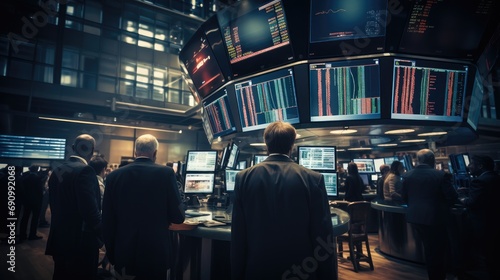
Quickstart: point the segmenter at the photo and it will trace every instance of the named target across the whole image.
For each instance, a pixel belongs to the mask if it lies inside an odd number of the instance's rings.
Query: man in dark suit
[[[93,137],[87,134],[82,134],[76,138],[72,147],[74,154],[67,162],[54,168],[48,183],[50,192],[51,218],[51,225],[45,254],[53,256],[54,264],[53,280],[80,279],[84,280],[96,279],[99,249],[102,245],[101,236],[100,192],[95,172],[87,163],[91,158],[95,145],[95,141]]]
[[[232,218],[231,241],[231,273],[233,279],[335,279],[336,271],[334,264],[334,241],[330,210],[323,175],[298,165],[289,157],[296,137],[296,131],[289,123],[276,122],[269,125],[264,132],[264,138],[269,155],[267,159],[252,167],[239,172],[236,177]]]
[[[484,266],[487,270],[490,280],[498,271],[494,268],[497,263],[497,255],[500,248],[498,240],[497,240],[500,235],[500,225],[496,220],[491,218],[493,212],[500,196],[500,176],[494,172],[494,161],[490,156],[473,155],[469,166],[470,174],[476,177],[471,180],[468,196],[460,199],[463,204],[467,207],[468,219],[468,223],[471,227],[472,234],[471,239],[473,245],[472,249],[476,251],[475,259],[479,266]]]
[[[27,172],[22,175],[21,179],[24,196],[23,207],[24,207],[20,230],[20,239],[23,240],[27,239],[34,240],[42,239],[42,236],[37,236],[37,231],[43,199],[44,185],[45,178],[42,177],[39,171],[40,167],[36,165],[32,165]],[[29,233],[27,236],[27,227],[31,216],[31,218]]]
[[[456,192],[452,185],[451,176],[440,170],[435,170],[435,160],[434,153],[428,149],[423,149],[417,152],[417,157],[418,165],[413,169],[403,174],[402,198],[408,205],[406,216],[407,222],[411,224],[416,231],[418,237],[423,243],[427,271],[429,279],[446,279],[446,265],[445,258],[449,243],[446,224],[450,217],[450,209],[453,204],[458,201]]]
[[[131,163],[112,172],[107,176],[103,204],[103,232],[107,255],[111,264],[113,264],[115,273],[121,274],[121,278],[131,277],[135,280],[145,279],[151,280],[168,278],[169,270],[173,264],[172,243],[169,227],[170,223],[182,223],[184,219],[184,212],[179,193],[174,172],[172,168],[155,163],[158,146],[158,141],[153,135],[147,134],[138,137],[135,143],[135,151],[136,159]]]

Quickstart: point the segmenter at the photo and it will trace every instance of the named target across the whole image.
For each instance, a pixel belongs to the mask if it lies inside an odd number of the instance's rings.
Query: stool
[[[371,256],[367,232],[367,221],[371,207],[371,203],[367,201],[355,201],[357,202],[352,202],[347,205],[347,212],[350,217],[348,233],[337,237],[338,251],[338,256],[343,257],[343,242],[347,242],[349,247],[350,257],[349,257],[353,265],[355,273],[359,271],[359,264],[361,261],[368,262],[371,270],[374,270],[373,262]],[[366,254],[363,251],[363,243],[365,244]]]

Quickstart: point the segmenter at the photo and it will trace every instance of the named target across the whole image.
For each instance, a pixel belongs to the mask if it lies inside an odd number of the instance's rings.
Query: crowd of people
[[[174,171],[173,164],[162,165],[155,163],[159,141],[152,135],[146,133],[135,140],[135,160],[122,165],[111,172],[105,159],[94,155],[95,141],[91,135],[83,134],[76,138],[72,147],[73,155],[64,163],[51,170],[43,170],[37,166],[32,166],[24,174],[17,169],[17,180],[22,183],[18,197],[24,208],[20,221],[19,241],[40,239],[36,228],[50,224],[44,219],[49,197],[51,213],[50,228],[45,254],[52,256],[54,263],[53,279],[97,279],[100,249],[106,254],[104,265],[111,264],[113,274],[120,279],[169,279],[170,270],[175,264],[173,249],[175,245],[169,230],[170,224],[181,224],[184,220],[184,209],[179,173]],[[290,158],[296,135],[294,127],[284,122],[274,122],[265,129],[264,138],[269,155],[265,161],[238,173],[236,177],[231,230],[231,272],[234,279],[261,279],[262,274],[273,279],[308,275],[308,279],[330,279],[335,272],[330,245],[334,244],[328,199],[322,175],[297,164]],[[380,167],[381,176],[377,182],[378,200],[388,204],[398,204],[407,206],[406,219],[422,242],[429,279],[446,279],[450,241],[447,233],[451,218],[451,208],[460,205],[467,208],[465,222],[467,236],[472,242],[472,255],[476,265],[482,267],[489,280],[495,275],[494,262],[499,243],[494,240],[500,234],[499,225],[489,220],[491,208],[499,197],[500,177],[494,170],[494,162],[489,156],[473,155],[469,167],[472,178],[467,190],[454,188],[451,174],[436,169],[434,153],[426,148],[416,153],[416,166],[406,173],[400,160]],[[365,188],[355,163],[349,163],[343,177],[346,201],[362,201]],[[315,269],[299,266],[311,258],[315,258]],[[464,268],[457,265],[454,273],[460,278]],[[317,248],[325,250],[318,260]]]

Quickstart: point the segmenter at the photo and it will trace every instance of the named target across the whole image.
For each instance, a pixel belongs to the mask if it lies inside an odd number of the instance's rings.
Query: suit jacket
[[[173,258],[172,253],[172,242],[168,228],[171,223],[182,223],[184,219],[184,213],[173,169],[169,167],[156,164],[148,158],[138,158],[133,162],[112,172],[107,176],[103,202],[103,234],[108,257],[111,263],[115,265],[117,272],[126,267],[126,274],[148,276],[152,279],[166,275],[167,269],[171,267]]]
[[[318,264],[317,270],[312,273],[308,279],[333,279],[335,271],[329,249],[325,246],[332,237],[332,225],[330,211],[323,176],[318,173],[300,166],[284,155],[271,155],[263,162],[240,172],[236,175],[231,235],[231,268],[232,278],[236,280],[249,279],[283,279],[294,279],[299,276],[293,271],[292,266],[301,267],[302,273],[308,274],[302,266],[305,260],[315,260]]]
[[[426,225],[436,225],[441,223],[445,223],[449,214],[450,207],[457,202],[457,193],[452,185],[451,174],[447,174],[441,170],[437,170],[430,166],[425,164],[416,166],[415,168],[403,174],[402,196],[403,200],[407,203],[408,207],[406,216],[407,222],[412,223]]]
[[[364,199],[362,195],[363,192],[365,188],[365,186],[360,176],[349,175],[346,177],[345,186],[345,197],[344,197],[346,201],[354,202],[355,201],[363,201]]]
[[[80,158],[72,156],[67,162],[55,168],[48,181],[51,212],[51,225],[46,248],[46,254],[54,256],[73,256],[83,248],[95,247],[96,251],[102,246],[101,237],[101,220],[100,197],[99,188],[95,172],[92,167],[85,164]]]

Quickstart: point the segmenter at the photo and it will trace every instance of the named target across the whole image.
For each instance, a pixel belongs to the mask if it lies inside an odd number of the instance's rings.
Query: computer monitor
[[[383,158],[377,158],[373,160],[374,162],[375,172],[380,172],[380,166],[384,164],[385,164],[385,162]]]
[[[255,165],[265,160],[268,156],[266,155],[254,155],[253,160],[253,165]]]
[[[282,1],[278,0],[269,0],[265,1],[245,1],[237,2],[233,5],[227,7],[217,13],[219,23],[229,58],[233,76],[236,77],[271,68],[281,64],[288,63],[294,59],[293,49],[291,44],[287,19],[285,11]]]
[[[206,150],[202,151],[190,150],[187,154],[187,161],[186,172],[215,172],[217,165],[217,151],[213,150]]]
[[[370,186],[369,179],[369,174],[363,174],[361,173],[359,174],[362,180],[364,185],[366,186]]]
[[[325,172],[321,172],[324,178],[325,185],[327,193],[328,198],[337,197],[338,195],[338,177],[336,172],[327,173]]]
[[[296,91],[293,72],[293,68],[285,68],[251,78],[235,83],[235,89],[238,108],[243,133],[244,132],[262,129],[266,128],[270,123],[277,121],[282,121],[294,124],[299,122],[299,111],[297,102]]]
[[[393,76],[392,105],[391,119],[416,120],[438,121],[451,122],[462,122],[464,114],[465,95],[467,87],[467,78],[469,65],[465,64],[456,64],[432,61],[413,59],[394,59]]]
[[[0,158],[10,158],[33,159],[56,160],[60,160],[65,158],[66,146],[66,139],[62,138],[53,138],[33,136],[7,135],[0,135]]]
[[[373,159],[353,159],[353,162],[357,164],[359,174],[360,173],[375,173],[376,171],[374,161]]]
[[[235,169],[236,167],[237,162],[237,158],[239,154],[239,147],[233,142],[231,145],[231,147],[229,153],[229,157],[228,162],[226,168],[231,169]]]
[[[236,167],[237,170],[242,170],[247,168],[247,161],[245,160],[241,160],[239,161],[238,162],[238,163]]]
[[[389,165],[389,167],[392,163],[392,162],[397,160],[398,161],[399,161],[399,157],[395,156],[391,156],[393,157],[384,157],[384,160],[385,164]]]
[[[234,170],[226,169],[225,172],[225,187],[226,191],[234,191],[235,183],[235,178],[237,173],[241,171],[239,170]]]
[[[220,169],[224,169],[226,168],[229,157],[230,152],[230,148],[231,144],[228,144],[223,148],[220,159],[220,164],[219,162]]]
[[[371,181],[373,182],[377,182],[377,181],[379,177],[379,175],[377,174],[371,174]]]
[[[310,106],[310,116],[311,122],[352,120],[367,119],[378,119],[381,117],[380,100],[380,69],[379,58],[370,59],[322,62],[309,64]]]
[[[185,181],[184,192],[186,194],[210,194],[213,192],[215,179],[215,173],[187,173],[185,177]]]
[[[223,88],[206,98],[202,103],[203,108],[207,115],[211,130],[214,138],[225,136],[236,132],[236,128],[228,96],[227,89]]]
[[[336,171],[336,146],[298,146],[298,164],[310,169],[320,171]]]

